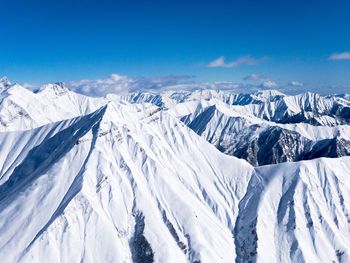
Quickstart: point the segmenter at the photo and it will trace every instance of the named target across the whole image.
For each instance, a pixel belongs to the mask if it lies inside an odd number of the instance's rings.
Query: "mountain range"
[[[350,262],[350,136],[350,101],[347,95],[323,96],[311,93],[290,96],[277,91],[261,91],[249,94],[236,94],[232,91],[207,90],[150,92],[136,91],[129,94],[111,94],[104,97],[91,97],[76,93],[60,83],[46,85],[34,92],[1,78],[0,92],[0,257],[4,262]]]

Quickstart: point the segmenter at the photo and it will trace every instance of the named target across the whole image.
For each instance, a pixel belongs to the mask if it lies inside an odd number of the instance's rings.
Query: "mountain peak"
[[[4,76],[0,78],[0,83],[10,83],[7,77],[5,76]]]
[[[7,87],[11,85],[11,83],[6,76],[2,77],[0,79],[0,91],[1,91]]]
[[[66,94],[69,90],[63,82],[57,82],[53,84],[50,84],[52,83],[43,86],[40,88],[38,92],[40,93],[44,92],[46,93],[50,93],[59,96]]]
[[[336,125],[339,118],[349,121],[350,108],[314,99],[286,96],[277,91],[264,90],[253,94],[236,94],[226,91],[212,91],[152,93],[138,93],[128,96],[108,96],[104,98],[93,98],[71,92],[61,83],[45,85],[37,95],[17,84],[10,85],[0,97],[0,258],[7,262],[56,262],[57,258],[64,262],[189,262],[245,262],[252,261],[270,262],[275,260],[285,262],[350,262],[349,210],[350,168],[350,157],[334,158],[350,154],[349,125],[331,127],[325,126],[332,117]],[[304,123],[312,119],[319,120],[320,126]]]
[[[277,96],[285,96],[285,94],[277,90],[271,89],[267,89],[269,90],[260,90],[253,93],[251,94],[259,97],[264,97],[264,98],[268,97]]]

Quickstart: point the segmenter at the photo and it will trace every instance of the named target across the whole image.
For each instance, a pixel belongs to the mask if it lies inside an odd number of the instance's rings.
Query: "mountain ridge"
[[[159,100],[129,102],[129,97],[113,95],[102,98],[87,98],[68,90],[61,84],[52,84],[22,101],[20,87],[14,87],[10,93],[1,92],[0,112],[4,118],[9,101],[27,110],[27,105],[36,105],[39,109],[27,111],[33,122],[23,122],[23,115],[0,131],[0,255],[4,262],[93,262],[97,260],[106,262],[345,262],[350,260],[350,251],[347,245],[350,241],[350,182],[347,177],[350,172],[349,156],[341,156],[348,148],[347,125],[317,126],[306,123],[284,124],[266,120],[227,103],[226,97],[212,98],[213,93],[198,97],[196,92],[188,101],[167,100],[166,104],[159,105]],[[215,136],[238,151],[247,141],[261,148],[263,153],[278,160],[293,153],[292,158],[277,164],[251,165],[245,160],[234,157],[216,145]],[[294,161],[292,142],[307,145],[312,141],[309,160]],[[292,136],[285,152],[270,155],[271,144],[263,145],[269,140],[281,145],[281,138]],[[282,98],[275,97],[262,102],[254,101],[255,105],[274,103]],[[320,158],[320,152],[329,154],[329,158]],[[270,92],[262,92],[262,97],[269,96]],[[271,92],[274,97],[282,94]],[[240,136],[238,143],[232,144]],[[253,158],[253,151],[248,154]]]

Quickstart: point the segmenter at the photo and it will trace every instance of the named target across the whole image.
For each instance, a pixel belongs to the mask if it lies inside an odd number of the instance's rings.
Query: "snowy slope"
[[[308,92],[292,96],[284,94],[274,90],[267,90],[259,91],[249,94],[236,94],[230,91],[225,91],[205,90],[183,91],[174,91],[170,90],[158,93],[144,92],[139,92],[124,96],[118,96],[131,103],[152,103],[158,106],[171,109],[174,105],[185,102],[194,102],[214,100],[230,105],[236,105],[236,111],[243,115],[247,114],[255,116],[262,119],[279,123],[308,123],[313,125],[328,126],[333,126],[349,123],[350,115],[350,102],[347,95],[322,96],[316,93]]]
[[[0,136],[0,262],[246,262],[350,262],[350,157],[319,158],[324,152],[330,157],[342,156],[339,150],[346,150],[350,132],[348,125],[298,123],[283,123],[267,119],[245,108],[258,107],[277,112],[275,105],[288,100],[288,110],[311,109],[308,114],[314,116],[340,104],[347,108],[346,96],[317,98],[310,94],[292,98],[279,92],[267,91],[244,95],[213,91],[173,92],[167,91],[157,95],[136,93],[127,96],[110,95],[105,98],[92,98],[69,91],[61,84],[49,85],[34,93],[3,79],[0,94],[0,115],[2,121]],[[309,161],[285,162],[284,157],[294,153],[292,144],[284,144],[286,151],[274,155],[284,163],[254,167],[244,160],[219,152],[217,142],[237,149],[246,142],[251,142],[271,130],[282,130],[291,141],[297,144]],[[263,154],[270,155],[266,146]],[[330,117],[337,120],[339,114]],[[343,114],[339,119],[346,120]]]
[[[75,93],[69,90],[61,83],[45,85],[43,88],[35,93],[17,84],[10,85],[9,81],[3,89],[0,88],[0,132],[4,131],[25,130],[30,129],[52,122],[68,119],[93,112],[106,103],[106,100],[102,98],[93,98]]]
[[[264,120],[248,114],[244,114],[237,112],[235,106],[230,106],[219,101],[202,101],[194,102],[192,101],[178,104],[167,112],[178,118],[185,123],[189,127],[219,149],[223,153],[246,159],[250,163],[255,166],[290,161],[294,161],[310,159],[321,157],[334,157],[350,155],[350,125],[328,126],[314,126],[306,123],[286,124],[282,124]]]
[[[111,103],[90,115],[49,125],[28,131],[1,133],[1,155],[11,159],[1,173],[0,200],[0,256],[7,262],[94,262],[98,261],[105,262],[196,262],[246,262],[250,259],[262,262],[330,262],[340,257],[345,263],[349,258],[349,248],[345,245],[350,242],[349,223],[350,184],[346,177],[350,171],[350,161],[348,157],[333,159],[317,159],[312,161],[253,168],[245,162],[222,154],[181,123],[154,106],[119,104]],[[13,158],[12,148],[5,144],[20,140],[27,150],[17,152],[18,158]],[[37,142],[31,138],[46,138]]]
[[[247,262],[255,259],[259,262],[350,262],[350,249],[349,245],[350,231],[350,188],[348,176],[350,172],[349,157],[335,159],[318,159],[296,163],[284,163],[279,165],[265,166],[258,168],[251,179],[248,187],[246,196],[241,200],[239,207],[239,213],[235,228],[237,257],[239,258],[238,262]]]
[[[266,102],[275,101],[281,99],[286,95],[280,92],[275,90],[271,90],[257,91],[250,94],[238,94],[227,91],[216,90],[210,89],[198,89],[191,91],[184,91],[173,89],[175,90],[168,90],[161,92],[146,92],[142,91],[134,92],[128,95],[108,95],[112,98],[121,98],[131,103],[151,103],[161,107],[167,108],[171,108],[177,104],[185,102],[217,100],[225,103],[231,105],[239,105],[258,104]]]
[[[228,262],[234,258],[234,245],[232,234],[238,203],[245,191],[252,169],[246,162],[221,154],[190,130],[177,121],[164,115],[153,106],[149,107],[110,104],[93,114],[67,123],[45,126],[30,131],[7,133],[0,136],[13,137],[14,142],[20,137],[27,138],[26,148],[31,148],[24,158],[12,158],[15,169],[7,176],[2,176],[0,203],[0,253],[8,262],[53,261],[60,259],[65,262],[74,261],[94,262],[95,258],[116,262],[131,261],[144,253],[152,255],[157,262],[170,261],[174,262],[202,260],[210,262]],[[32,137],[38,134],[42,137],[49,133],[54,130],[55,134],[39,143],[32,145]],[[8,156],[11,147],[2,147],[1,156]]]

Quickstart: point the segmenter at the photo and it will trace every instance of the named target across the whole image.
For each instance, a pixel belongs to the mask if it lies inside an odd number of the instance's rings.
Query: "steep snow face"
[[[251,94],[234,94],[227,91],[204,90],[186,91],[165,91],[158,94],[154,93],[140,92],[124,95],[109,95],[105,98],[93,98],[78,94],[69,90],[61,83],[46,85],[34,93],[16,84],[12,85],[7,79],[3,78],[1,82],[4,88],[0,94],[0,131],[10,131],[31,129],[49,123],[88,114],[96,110],[110,101],[127,101],[135,104],[150,103],[160,107],[181,120],[224,153],[248,160],[252,165],[258,165],[301,160],[320,157],[334,157],[348,155],[350,151],[350,130],[348,125],[337,125],[350,121],[350,103],[345,96],[329,96],[325,97],[312,93],[306,93],[294,96],[289,96],[273,90],[258,91]]]
[[[175,105],[183,102],[206,101],[211,100],[221,102],[230,105],[236,105],[236,111],[245,115],[252,115],[265,120],[286,124],[297,123],[308,123],[313,125],[326,126],[333,126],[349,123],[350,115],[350,102],[347,95],[329,96],[322,96],[318,94],[309,92],[293,96],[288,96],[277,91],[271,90],[258,91],[250,94],[237,94],[227,91],[203,90],[196,90],[192,91],[169,91],[158,93],[140,92],[124,96],[123,99],[133,103],[152,103],[164,108],[171,108]]]
[[[246,159],[250,163],[255,166],[291,161],[295,161],[323,157],[331,157],[346,156],[350,154],[350,126],[344,125],[332,127],[316,126],[304,123],[290,124],[282,124],[266,121],[250,115],[237,113],[234,106],[233,107],[217,101],[207,101],[205,102],[189,102],[179,104],[168,112],[182,121],[198,134],[214,145],[221,151],[227,154]]]
[[[48,125],[28,131],[9,132],[0,134],[1,147],[0,154],[4,164],[1,169],[0,204],[0,256],[8,262],[62,262],[74,261],[93,262],[97,259],[102,262],[166,262],[196,262],[231,262],[235,257],[235,245],[233,237],[234,225],[238,212],[238,203],[245,193],[253,168],[244,161],[222,154],[176,119],[170,117],[153,105],[116,105],[111,103],[92,114],[76,119]],[[12,152],[16,143],[21,150]]]
[[[168,91],[157,94],[139,92],[139,93],[121,98],[132,103],[142,103],[146,102],[154,104],[164,109],[181,120],[197,133],[214,145],[223,153],[245,159],[255,166],[291,161],[295,161],[323,157],[336,157],[349,155],[350,151],[350,102],[347,95],[323,96],[309,92],[293,96],[288,96],[277,91],[270,90],[258,91],[251,94],[236,94],[226,91],[201,90],[181,92]]]
[[[48,84],[36,93],[34,93],[23,87],[17,84],[12,85],[8,84],[1,92],[0,88],[0,132],[4,131],[25,130],[30,129],[52,122],[68,119],[93,112],[106,103],[105,99],[101,98],[92,98],[69,91],[61,82],[57,84]]]
[[[146,104],[110,103],[89,115],[46,125],[32,130],[0,133],[0,140],[0,169],[0,256],[4,262],[140,262],[283,262],[346,262],[350,260],[349,244],[350,240],[350,182],[347,177],[350,172],[350,158],[322,159],[254,168],[244,161],[221,153],[181,122],[156,106]]]
[[[341,102],[333,96],[329,97],[324,97],[317,94],[308,92],[306,93],[294,96],[286,96],[274,101],[270,101],[258,104],[251,104],[240,107],[237,107],[237,111],[250,114],[263,119],[280,123],[306,123],[323,126],[332,126],[349,123],[350,115],[350,106]]]
[[[332,126],[316,126],[305,123],[280,123],[266,120],[261,112],[276,112],[270,116],[283,116],[278,105],[288,105],[287,112],[306,112],[300,109],[311,109],[307,115],[320,114],[333,106],[312,95],[291,98],[277,92],[259,92],[248,95],[236,95],[218,91],[168,92],[156,96],[139,93],[129,96],[110,95],[105,98],[91,98],[73,93],[60,84],[48,85],[35,93],[25,90],[19,85],[6,85],[0,95],[0,115],[5,124],[1,124],[0,141],[0,255],[2,262],[250,262],[350,262],[350,181],[347,177],[350,172],[350,157],[329,159],[323,158],[291,163],[254,167],[245,161],[231,156],[248,143],[247,157],[239,156],[258,166],[268,156],[274,158],[266,163],[310,159],[324,156],[335,157],[348,154],[349,129],[347,125]],[[348,107],[344,98],[338,98],[335,102]],[[264,110],[249,111],[256,108]]]
[[[257,168],[249,183],[246,196],[242,199],[239,205],[239,213],[235,227],[237,262],[344,262],[348,262],[350,258],[349,242],[350,238],[350,186],[348,176],[350,172],[349,157],[333,159],[319,159],[295,163],[286,163],[278,165],[266,166]]]
[[[350,103],[348,95],[326,96],[308,93],[291,97],[275,91],[261,91],[250,94],[234,94],[229,92],[209,90],[183,91],[166,91],[158,94],[141,92],[125,95],[109,95],[105,98],[92,98],[72,92],[61,83],[47,85],[34,93],[3,78],[0,83],[0,256],[4,262],[148,262],[350,262],[350,181],[347,177],[350,172],[350,157],[336,158],[350,154]],[[272,163],[281,163],[276,165],[259,166]]]

